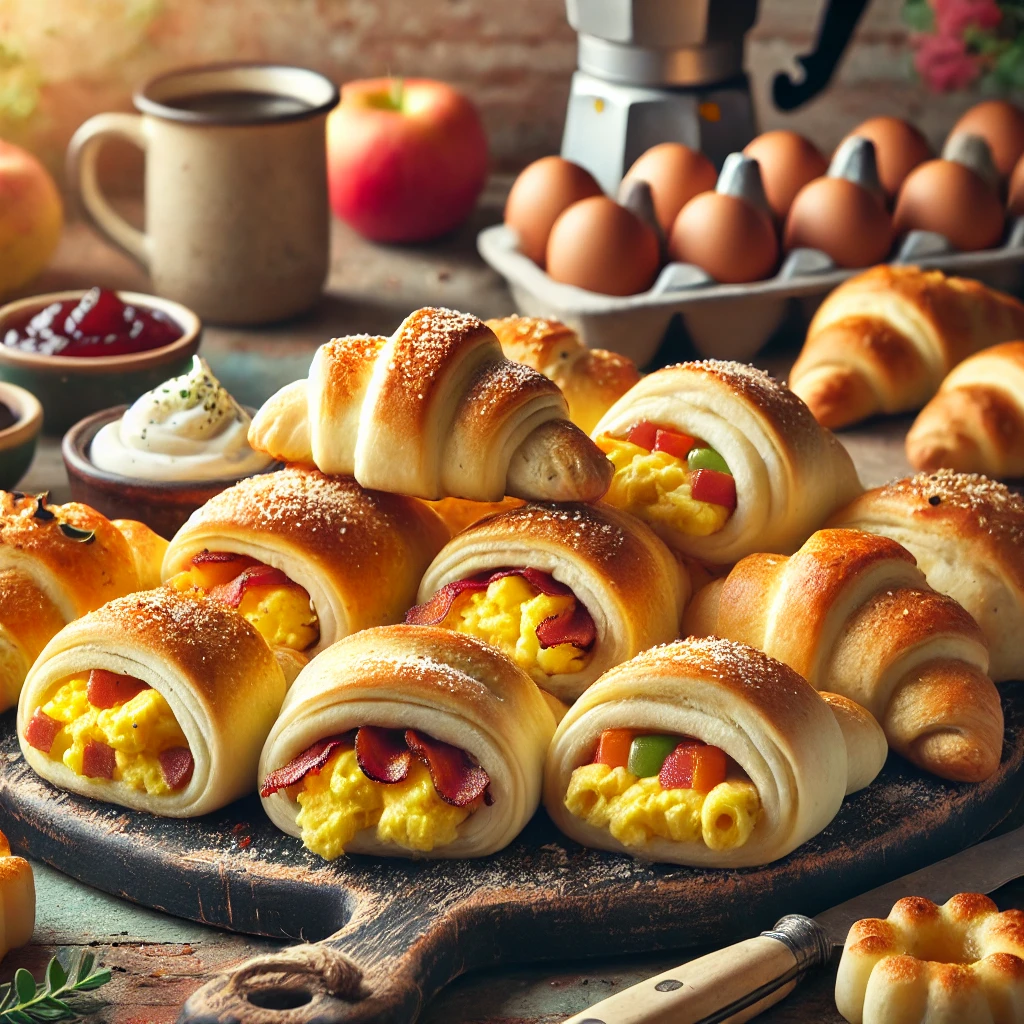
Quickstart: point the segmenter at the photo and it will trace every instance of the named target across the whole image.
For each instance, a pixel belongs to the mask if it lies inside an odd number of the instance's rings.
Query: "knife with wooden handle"
[[[568,1019],[564,1024],[742,1024],[788,995],[806,972],[829,963],[833,950],[843,945],[852,923],[864,918],[886,917],[899,898],[920,895],[940,904],[959,892],[989,893],[1024,874],[1024,826],[862,894],[812,918],[796,915],[785,916],[771,930],[695,960],[624,990]]]

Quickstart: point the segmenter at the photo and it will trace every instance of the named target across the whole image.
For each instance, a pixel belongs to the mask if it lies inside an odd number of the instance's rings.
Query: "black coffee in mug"
[[[163,101],[168,105],[181,110],[212,117],[220,122],[237,123],[263,122],[304,113],[311,109],[311,105],[295,96],[266,92],[236,91],[213,91],[184,96]]]

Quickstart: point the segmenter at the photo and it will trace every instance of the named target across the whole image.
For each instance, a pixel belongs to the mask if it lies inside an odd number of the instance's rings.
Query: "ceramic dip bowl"
[[[0,381],[0,404],[8,408],[15,417],[15,423],[0,430],[0,489],[12,489],[27,471],[34,455],[37,441],[43,422],[43,409],[34,395],[22,388]]]

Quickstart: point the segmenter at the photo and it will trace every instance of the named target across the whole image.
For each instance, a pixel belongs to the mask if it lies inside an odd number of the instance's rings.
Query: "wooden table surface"
[[[484,201],[475,221],[456,236],[434,245],[412,249],[381,248],[361,241],[335,223],[331,274],[322,303],[299,321],[261,329],[207,328],[202,351],[237,399],[255,406],[282,384],[305,375],[314,348],[329,337],[356,332],[389,333],[411,309],[427,304],[452,306],[487,317],[513,312],[512,302],[500,278],[479,262],[473,243],[477,229],[498,219],[500,190]],[[8,956],[0,969],[0,981],[8,981],[17,967],[26,966],[38,977],[54,950],[73,956],[76,947],[87,945],[114,971],[114,981],[102,991],[109,1005],[92,1019],[121,1024],[160,1024],[174,1020],[181,1004],[208,975],[274,946],[268,941],[229,934],[146,910],[84,886],[37,864],[38,916],[33,944]],[[449,987],[424,1013],[424,1024],[552,1024],[649,975],[668,969],[693,954],[675,953],[598,962],[574,962],[505,968],[466,976]],[[130,261],[97,240],[82,223],[70,223],[51,268],[29,290],[35,292],[94,285],[148,291],[147,277]],[[866,485],[873,485],[907,471],[898,429],[889,428],[880,442],[878,430],[844,435]],[[835,972],[823,972],[760,1020],[769,1024],[840,1024],[831,995]],[[56,441],[45,439],[22,487],[31,490],[50,489],[56,501],[67,498],[67,484]],[[772,370],[783,370],[792,354],[782,347],[759,360]],[[1002,906],[1024,906],[1024,887],[1010,886],[998,897]]]

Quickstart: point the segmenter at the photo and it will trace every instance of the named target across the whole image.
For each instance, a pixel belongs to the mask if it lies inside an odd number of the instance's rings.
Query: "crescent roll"
[[[283,461],[313,464],[326,473],[352,475],[362,486],[435,500],[449,496],[493,503],[506,495],[532,500],[597,500],[607,487],[612,468],[584,433],[569,421],[567,403],[556,385],[538,372],[505,358],[495,334],[475,316],[429,307],[410,314],[391,338],[359,336],[333,340],[316,351],[307,380],[293,383],[270,398],[253,419],[248,436],[251,446]]]
[[[284,648],[309,657],[348,634],[370,626],[398,622],[414,601],[420,576],[450,536],[440,518],[418,499],[362,489],[352,478],[329,478],[314,470],[293,467],[247,478],[218,495],[192,515],[173,540],[164,558],[163,577],[178,589],[193,589],[237,608],[275,648]]]
[[[452,536],[488,516],[520,506],[525,503],[521,499],[506,498],[499,502],[480,502],[456,498],[447,498],[428,503],[444,522]]]
[[[699,592],[684,615],[684,630],[694,635],[724,637],[754,646],[795,669],[815,687],[840,693],[865,707],[880,722],[891,748],[925,770],[955,781],[978,782],[993,774],[1000,762],[1004,723],[999,695],[988,674],[989,655],[980,628],[959,604],[929,587],[912,554],[891,539],[853,530],[819,530],[791,557],[755,553],[740,561],[726,578],[715,581]]]
[[[709,564],[727,565],[756,550],[793,551],[835,510],[862,490],[850,456],[835,437],[816,422],[804,403],[762,371],[738,363],[707,360],[666,367],[646,376],[608,411],[592,433],[616,469],[605,501],[643,518],[675,552]]]
[[[582,343],[575,331],[560,321],[520,316],[511,316],[485,322],[495,333],[507,358],[531,367],[553,380],[567,399],[571,421],[588,434],[612,404],[642,378],[634,362],[624,355],[601,349],[590,349]]]
[[[650,649],[603,675],[569,710],[557,728],[546,762],[544,804],[562,832],[584,845],[663,862],[715,868],[759,866],[781,858],[823,829],[838,811],[853,775],[860,781],[873,779],[883,765],[870,717],[851,711],[841,728],[831,707],[792,669],[748,646],[719,639],[688,639]]]
[[[834,515],[829,525],[862,530],[892,538],[912,553],[931,587],[957,601],[979,624],[989,649],[991,678],[997,682],[1024,679],[1024,499],[999,483],[980,476],[943,470],[930,474],[923,473],[866,492]]]
[[[453,538],[428,568],[419,587],[418,606],[407,613],[406,622],[444,626],[479,637],[504,651],[544,689],[567,701],[577,698],[601,673],[651,646],[675,639],[690,590],[689,576],[660,539],[639,520],[610,506],[578,504],[552,505],[529,504],[486,519]]]
[[[111,521],[88,506],[73,502],[62,505],[49,504],[46,494],[37,495],[0,491],[0,711],[15,705],[27,672],[48,641],[68,622],[114,598],[156,585],[166,542],[141,523],[124,520]]]
[[[968,472],[979,472],[995,478],[1024,478],[1024,341],[1012,341],[985,350],[967,359],[952,370],[942,383],[937,393],[919,414],[907,435],[906,450],[908,460],[917,469],[927,471],[945,468]]]
[[[17,728],[24,759],[40,776],[63,790],[167,817],[193,817],[213,811],[254,790],[259,753],[279,711],[286,689],[285,678],[269,647],[249,623],[220,604],[164,588],[116,599],[65,627],[49,642],[30,672],[19,702]]]
[[[368,629],[343,639],[313,660],[298,677],[266,742],[258,769],[264,806],[273,823],[327,860],[351,852],[400,857],[461,858],[483,856],[502,849],[517,836],[539,805],[544,757],[556,725],[552,706],[526,674],[496,649],[472,637],[437,627],[400,625]]]

